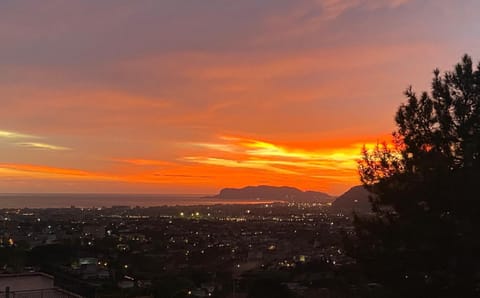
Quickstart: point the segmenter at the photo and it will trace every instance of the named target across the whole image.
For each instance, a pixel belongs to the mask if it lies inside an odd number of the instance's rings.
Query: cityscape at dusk
[[[478,195],[480,172],[480,7],[479,0],[173,0],[43,0],[0,0],[0,298],[480,298],[480,202]]]

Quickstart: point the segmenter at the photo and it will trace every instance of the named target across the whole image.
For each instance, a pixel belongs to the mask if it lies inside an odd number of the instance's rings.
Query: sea
[[[202,194],[85,194],[55,193],[51,194],[43,193],[39,194],[27,193],[4,193],[0,195],[0,209],[19,208],[68,208],[72,207],[83,208],[93,208],[118,206],[143,207],[166,206],[182,206],[205,205],[228,204],[270,204],[274,201],[258,200],[226,200],[215,198]]]

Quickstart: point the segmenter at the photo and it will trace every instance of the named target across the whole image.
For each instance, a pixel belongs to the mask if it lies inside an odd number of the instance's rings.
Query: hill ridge
[[[224,188],[216,195],[209,197],[212,198],[230,200],[250,200],[254,199],[269,200],[274,200],[292,202],[306,202],[327,203],[331,203],[335,198],[335,197],[323,192],[313,191],[309,190],[303,191],[297,188],[290,186],[280,186],[258,185],[256,186],[246,186],[242,188]]]

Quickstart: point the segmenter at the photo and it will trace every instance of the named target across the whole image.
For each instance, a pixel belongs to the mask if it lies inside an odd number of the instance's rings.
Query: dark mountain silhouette
[[[221,190],[219,194],[209,198],[213,198],[231,200],[273,200],[293,202],[308,202],[329,203],[333,201],[334,197],[326,193],[313,191],[302,191],[296,188],[284,186],[280,187],[262,185],[258,186],[248,186],[240,189],[230,188],[225,188]]]
[[[359,185],[360,186],[355,186],[351,188],[343,194],[335,199],[335,200],[332,204],[332,210],[336,211],[349,212],[353,211],[358,212],[371,212],[371,205],[369,199],[369,193],[363,186]]]

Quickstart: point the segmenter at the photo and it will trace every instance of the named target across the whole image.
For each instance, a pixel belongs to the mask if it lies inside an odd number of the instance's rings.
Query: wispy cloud
[[[71,150],[70,148],[66,147],[53,145],[44,143],[34,142],[22,142],[18,143],[14,143],[17,145],[23,147],[35,149],[44,150],[62,151],[65,150]]]
[[[12,173],[16,173],[20,176],[25,177],[30,177],[37,178],[35,177],[48,178],[60,178],[77,179],[100,180],[112,180],[113,177],[106,175],[87,171],[83,170],[64,168],[53,167],[41,165],[22,164],[8,163],[0,164],[1,173],[6,171]]]
[[[233,145],[229,144],[225,144],[209,143],[191,143],[191,145],[200,147],[204,148],[218,151],[231,152],[237,152],[237,148]]]
[[[172,165],[172,162],[164,161],[160,160],[140,159],[114,159],[114,161],[128,164],[140,166],[165,166]]]
[[[0,138],[5,139],[11,139],[9,140],[16,139],[27,139],[38,138],[38,137],[26,134],[19,133],[10,131],[0,130]]]
[[[204,182],[214,176],[202,174],[202,170],[196,171],[189,168],[184,169],[180,168],[176,168],[172,170],[163,172],[153,171],[146,171],[138,173],[134,173],[130,171],[122,171],[118,172],[108,171],[97,171],[69,168],[56,167],[44,165],[34,164],[4,163],[0,163],[0,177],[19,177],[27,179],[46,179],[54,181],[73,181],[100,182],[117,182],[129,184],[155,184],[162,185],[176,183],[182,185],[186,184]]]
[[[34,140],[43,139],[42,137],[33,135],[15,132],[3,130],[0,130],[0,140],[4,139],[3,140],[16,146],[33,149],[42,150],[60,151],[67,150],[71,150],[71,148],[51,144],[43,142],[34,141]]]
[[[317,0],[317,2],[322,8],[324,12],[323,16],[328,19],[332,19],[339,16],[350,9],[357,8],[361,8],[369,10],[379,9],[384,7],[391,8],[395,8],[412,0]]]
[[[185,157],[185,160],[203,164],[222,166],[224,167],[243,168],[265,170],[277,173],[284,174],[289,174],[294,175],[298,174],[297,172],[276,167],[272,166],[267,163],[253,160],[235,160],[218,158],[210,157],[194,156]]]
[[[218,143],[211,142],[209,143],[196,143],[197,146],[206,149],[205,155],[198,154],[184,157],[185,161],[231,168],[247,168],[261,170],[278,174],[299,176],[328,177],[334,178],[337,180],[349,180],[356,179],[357,175],[356,169],[357,165],[356,161],[360,158],[362,144],[358,143],[353,143],[347,146],[332,148],[322,148],[320,143],[318,148],[310,150],[282,145],[260,140],[239,137],[225,136],[221,136]]]

